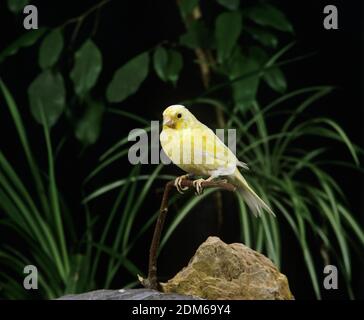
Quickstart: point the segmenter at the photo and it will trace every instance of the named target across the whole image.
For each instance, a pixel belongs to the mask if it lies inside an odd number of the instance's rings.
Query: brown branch
[[[206,89],[209,87],[211,75],[210,65],[209,58],[209,54],[208,50],[205,50],[201,48],[195,48],[195,53],[199,62],[202,81],[205,88]],[[202,16],[201,10],[200,10],[199,6],[196,6],[192,12],[191,19],[192,20],[197,20],[201,18]]]
[[[196,48],[195,51],[196,56],[197,56],[198,63],[200,67],[201,76],[204,87],[206,90],[209,86],[210,82],[210,70],[209,65],[207,60],[207,56],[204,50],[200,48]]]
[[[94,36],[95,30],[99,22],[98,20],[99,18],[99,13],[102,7],[103,7],[112,1],[110,0],[103,0],[88,9],[84,12],[77,16],[69,19],[66,21],[61,25],[58,27],[61,29],[71,24],[75,24],[75,27],[72,33],[68,48],[71,49],[75,41],[80,30],[81,26],[86,18],[90,15],[96,12],[96,22],[93,27],[93,29],[91,35]]]
[[[71,18],[63,23],[60,27],[61,28],[62,28],[70,24],[77,23],[79,23],[80,20],[83,20],[91,14],[96,11],[97,11],[110,2],[112,1],[110,0],[103,0],[91,7],[81,14],[75,17]]]
[[[198,63],[200,70],[200,72],[202,83],[205,89],[209,88],[211,80],[211,75],[213,68],[216,64],[216,62],[212,53],[211,50],[204,48],[195,48],[194,51],[197,58]],[[199,5],[197,5],[190,14],[185,17],[182,16],[184,22],[187,30],[189,28],[192,22],[197,20],[202,19],[202,12]],[[222,213],[223,209],[221,193],[217,192],[215,196],[216,206],[217,207],[218,225],[220,225],[222,221]],[[221,108],[215,108],[217,124],[219,128],[225,128],[226,124],[224,113]],[[178,5],[181,6],[181,0],[177,0]]]
[[[160,240],[161,235],[168,209],[169,197],[170,193],[174,187],[174,180],[168,182],[165,186],[164,192],[159,213],[155,227],[153,237],[150,248],[149,256],[148,277],[144,279],[138,275],[139,280],[144,287],[157,290],[160,290],[160,286],[157,280],[157,259]],[[228,191],[235,191],[236,187],[232,184],[225,181],[206,181],[202,183],[202,188],[219,188]],[[181,184],[182,187],[194,188],[193,181],[188,179],[184,179]]]
[[[209,88],[211,77],[211,66],[214,66],[216,63],[212,53],[209,49],[197,48],[195,50],[195,54],[197,58],[199,63],[202,82],[205,89]],[[225,122],[224,113],[218,107],[216,110],[217,123],[220,128],[224,128],[226,123]],[[202,13],[199,6],[197,5],[192,12],[190,20],[197,20],[202,18]],[[188,22],[186,22],[186,26],[188,27]]]

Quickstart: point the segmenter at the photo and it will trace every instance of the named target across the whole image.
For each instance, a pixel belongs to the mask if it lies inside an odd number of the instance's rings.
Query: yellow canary
[[[198,194],[202,193],[202,182],[211,180],[221,176],[226,176],[229,181],[236,186],[241,193],[245,201],[254,215],[260,215],[264,209],[273,215],[275,214],[266,203],[254,192],[240,172],[237,167],[248,169],[246,164],[238,160],[234,154],[215,134],[212,130],[197,120],[195,116],[185,107],[181,105],[172,105],[165,109],[163,113],[163,129],[160,135],[160,139],[163,150],[172,162],[189,174],[177,178],[175,184],[179,193],[186,189],[181,188],[181,181],[190,175],[207,176],[208,180],[200,179],[194,181],[194,185]]]

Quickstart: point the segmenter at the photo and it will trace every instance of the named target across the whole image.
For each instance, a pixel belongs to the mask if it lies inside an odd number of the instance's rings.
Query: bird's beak
[[[165,118],[164,116],[163,122],[163,126],[166,126],[172,128],[174,127],[174,122],[171,118],[166,116]]]

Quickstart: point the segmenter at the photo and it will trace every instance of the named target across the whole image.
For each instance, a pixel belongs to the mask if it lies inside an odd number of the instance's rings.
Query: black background
[[[355,143],[362,146],[363,138],[361,126],[363,120],[361,96],[362,92],[362,54],[363,30],[361,22],[363,18],[362,1],[287,1],[273,1],[288,17],[294,26],[297,43],[291,55],[316,52],[312,58],[283,67],[287,77],[289,90],[305,86],[326,84],[335,86],[336,90],[305,113],[304,117],[319,115],[330,116],[341,125]],[[175,1],[118,1],[114,0],[101,11],[99,28],[93,39],[103,52],[104,64],[102,74],[94,93],[96,97],[104,96],[105,87],[110,80],[115,69],[137,54],[155,46],[163,40],[175,42],[184,29]],[[168,279],[184,266],[200,243],[210,235],[217,235],[227,242],[240,241],[232,197],[224,196],[224,222],[219,224],[211,201],[204,202],[185,219],[178,228],[160,257],[160,273],[162,281]],[[82,223],[80,193],[82,180],[95,165],[98,156],[120,137],[124,137],[135,125],[118,117],[105,116],[104,127],[100,141],[81,156],[78,142],[74,139],[69,139],[57,163],[57,176],[60,190],[65,193],[76,218]],[[129,98],[119,106],[151,120],[159,120],[164,107],[200,94],[203,90],[198,69],[194,64],[184,68],[177,90],[159,80],[151,74],[137,95]],[[0,66],[0,76],[9,87],[20,107],[38,159],[46,167],[46,160],[41,127],[34,122],[29,113],[26,90],[30,82],[40,72],[37,62],[37,50],[26,48]],[[288,276],[293,294],[298,298],[314,298],[310,282],[298,247],[294,243],[292,235],[284,233],[286,228],[282,220],[283,258],[282,272]],[[96,1],[32,1],[38,8],[40,26],[54,27],[88,9]],[[27,174],[18,140],[8,113],[1,101],[0,110],[0,126],[1,130],[0,147],[26,178]],[[330,172],[338,180],[349,200],[349,205],[357,219],[364,223],[362,196],[362,179],[357,172],[335,169]],[[1,50],[22,32],[22,15],[16,17],[8,12],[4,0],[0,4]],[[131,168],[121,161],[107,173],[92,181],[87,190],[91,191],[102,184],[124,176]],[[339,14],[339,30],[324,30],[323,25],[323,7],[328,4],[336,4]],[[358,297],[364,297],[363,267],[358,257],[353,254],[353,284]],[[135,262],[143,271],[147,266],[147,248],[151,235],[150,231],[131,255]],[[158,208],[161,195],[158,191],[162,184],[155,187],[156,192],[150,195],[138,218],[142,222]],[[72,136],[71,127],[64,121],[60,121],[52,132],[53,141],[58,142],[64,132]],[[345,149],[332,145],[331,156],[335,159],[349,160],[349,156]],[[83,26],[75,45],[76,49],[89,33],[93,20]],[[110,206],[111,196],[104,198],[102,203],[92,209],[101,214]],[[345,290],[339,284],[340,291],[323,293],[326,298],[346,298]],[[214,126],[208,111],[198,110],[197,115],[205,123]],[[119,288],[132,279],[121,274],[112,285]],[[269,101],[272,94],[263,88],[258,97],[263,101]],[[202,0],[202,10],[220,10]],[[67,55],[61,61],[62,67],[69,68],[72,63]],[[182,172],[171,166],[165,172],[177,174]],[[0,240],[15,241],[3,235]],[[315,258],[321,259],[316,251]],[[191,55],[187,50],[184,54]]]

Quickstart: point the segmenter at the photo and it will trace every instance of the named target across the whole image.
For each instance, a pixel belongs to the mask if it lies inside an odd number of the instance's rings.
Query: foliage
[[[40,271],[40,297],[47,298],[111,286],[117,273],[126,271],[135,276],[142,273],[129,257],[136,243],[151,227],[157,216],[157,209],[140,227],[134,224],[143,207],[144,201],[157,179],[168,180],[174,178],[162,173],[163,168],[160,164],[150,172],[142,172],[142,165],[132,166],[127,177],[121,177],[85,194],[89,181],[103,173],[128,154],[128,137],[122,137],[103,153],[95,167],[84,180],[85,195],[82,200],[85,222],[81,234],[77,231],[74,215],[67,208],[67,198],[58,190],[52,129],[58,121],[70,122],[76,137],[83,148],[97,143],[100,133],[109,128],[101,126],[104,113],[109,112],[118,117],[124,117],[149,131],[149,121],[125,110],[124,103],[132,95],[142,91],[142,85],[153,70],[160,80],[177,87],[182,86],[180,76],[186,65],[195,63],[188,54],[183,54],[187,50],[196,55],[205,88],[199,97],[189,97],[184,103],[192,109],[203,107],[214,109],[217,124],[227,128],[236,128],[239,136],[238,156],[252,168],[248,180],[277,213],[277,220],[268,215],[257,220],[249,214],[243,200],[237,196],[241,229],[241,240],[247,245],[267,254],[279,267],[282,262],[281,222],[288,224],[300,247],[317,298],[321,297],[317,272],[322,264],[313,260],[312,247],[307,238],[307,232],[312,232],[317,238],[325,253],[339,263],[351,295],[351,266],[352,242],[361,249],[364,245],[364,233],[347,206],[344,194],[337,182],[325,170],[324,164],[338,165],[335,161],[331,161],[325,147],[299,147],[303,137],[330,139],[344,145],[353,159],[353,166],[349,161],[342,164],[359,169],[358,153],[362,151],[351,142],[339,125],[330,119],[321,117],[302,120],[299,116],[318,100],[331,92],[331,87],[319,86],[296,89],[287,92],[288,82],[281,67],[304,57],[282,60],[294,44],[279,45],[282,34],[293,37],[294,29],[286,16],[276,7],[263,1],[244,8],[240,0],[217,0],[219,11],[212,23],[201,14],[198,0],[186,0],[178,1],[182,19],[186,26],[186,32],[179,37],[178,45],[163,41],[131,58],[114,72],[106,87],[100,88],[98,81],[103,71],[103,54],[91,34],[71,56],[73,63],[70,68],[64,67],[60,60],[71,54],[63,49],[69,43],[73,43],[81,22],[99,12],[109,1],[103,0],[80,16],[54,28],[27,32],[0,53],[0,63],[5,63],[8,57],[27,47],[39,51],[39,74],[30,84],[28,90],[30,112],[35,120],[42,125],[48,168],[46,173],[32,152],[33,138],[27,131],[17,104],[5,83],[1,80],[0,88],[15,127],[33,183],[32,187],[24,184],[18,170],[0,150],[0,226],[23,240],[20,246],[0,245],[0,263],[7,271],[0,274],[0,295],[9,298],[27,297],[20,283],[13,280],[12,274],[22,277],[24,264],[35,263]],[[179,224],[196,205],[218,190],[207,190],[202,197],[189,197],[168,227],[162,240],[161,251]],[[89,204],[116,190],[116,196],[105,221],[100,235],[95,233],[94,226],[99,217],[91,212]],[[261,105],[259,91],[264,82],[278,97],[266,105]],[[277,116],[284,119],[281,129],[271,129],[271,124]],[[8,0],[11,12],[19,12],[18,1]],[[65,29],[71,27],[76,31],[70,40],[66,35]],[[101,261],[106,259],[107,270],[100,273]],[[175,203],[179,196],[174,196],[170,202]]]
[[[109,102],[121,102],[131,95],[135,93],[139,88],[142,82],[144,81],[148,74],[149,66],[149,57],[148,53],[142,53],[131,60],[123,66],[118,69],[115,73],[107,89],[106,95]]]

